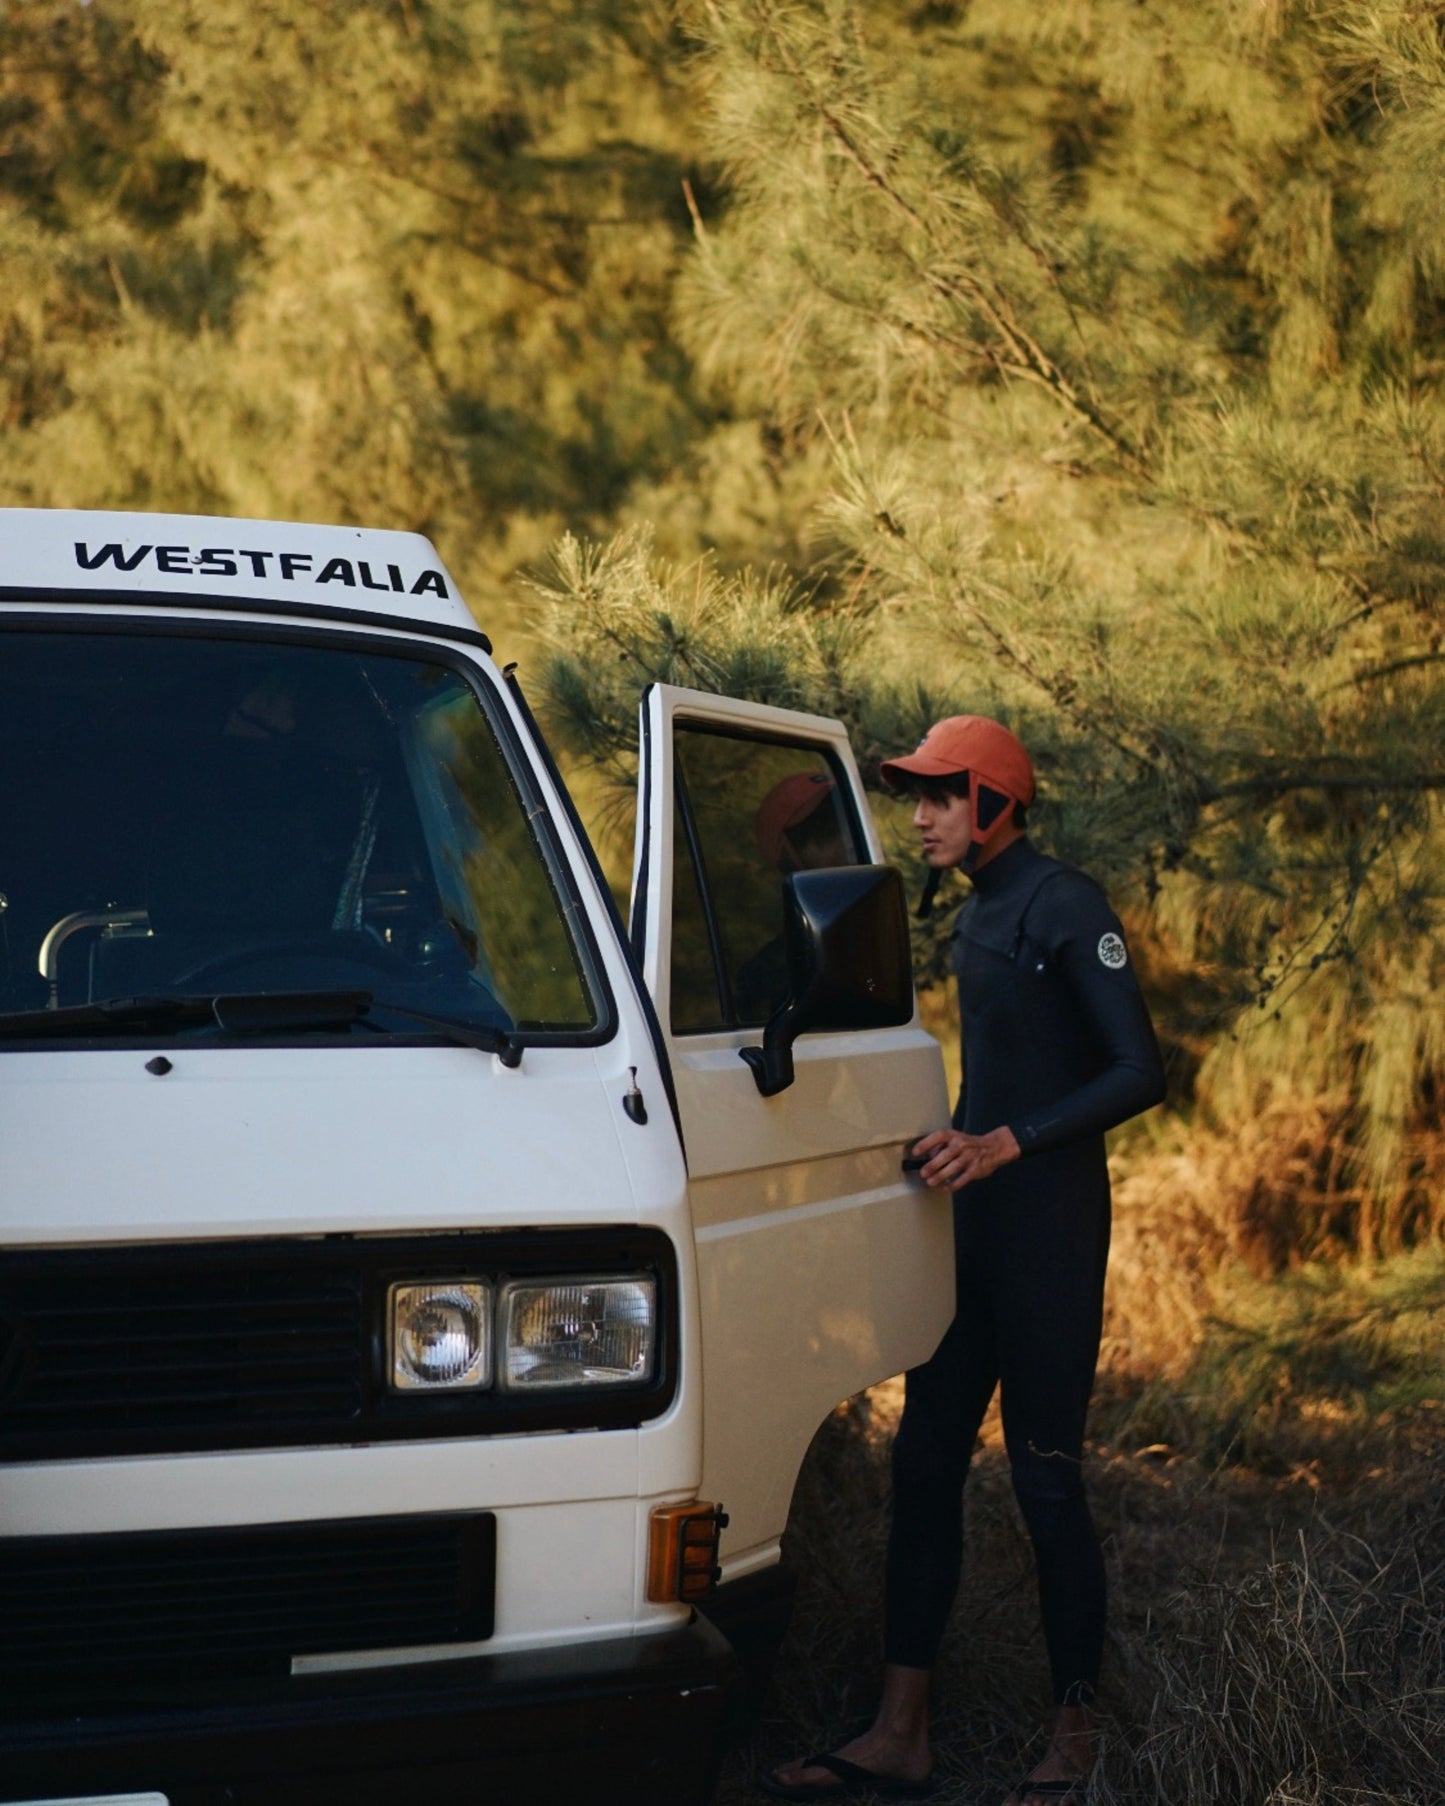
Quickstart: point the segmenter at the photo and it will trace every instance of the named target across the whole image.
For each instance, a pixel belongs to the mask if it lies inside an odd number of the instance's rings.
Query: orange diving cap
[[[908,789],[911,779],[934,780],[967,773],[973,778],[1026,807],[1034,800],[1035,780],[1031,759],[1019,739],[1000,723],[981,716],[961,715],[942,719],[931,727],[915,753],[881,762],[880,771],[884,782],[894,789]]]

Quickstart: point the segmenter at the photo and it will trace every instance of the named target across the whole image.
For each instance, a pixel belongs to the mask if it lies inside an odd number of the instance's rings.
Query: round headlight
[[[398,1285],[391,1287],[391,1385],[397,1389],[457,1389],[483,1387],[490,1382],[491,1292],[489,1287],[471,1282],[443,1281]]]

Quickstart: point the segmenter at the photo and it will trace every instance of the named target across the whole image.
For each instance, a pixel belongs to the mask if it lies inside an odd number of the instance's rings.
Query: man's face
[[[972,819],[970,802],[968,796],[940,795],[918,795],[912,822],[920,833],[924,857],[930,866],[941,869],[951,868],[961,864],[972,840]]]

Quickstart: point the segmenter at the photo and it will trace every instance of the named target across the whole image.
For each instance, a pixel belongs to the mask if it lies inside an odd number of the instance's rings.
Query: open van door
[[[723,1577],[732,1581],[775,1560],[799,1464],[818,1425],[838,1401],[931,1356],[954,1310],[951,1202],[900,1171],[907,1144],[950,1117],[941,1053],[916,1016],[895,1026],[826,1028],[797,1039],[782,1087],[764,1096],[763,1030],[789,999],[789,941],[796,976],[797,922],[787,922],[788,873],[877,864],[881,855],[845,730],[836,721],[656,684],[642,702],[642,787],[635,852],[632,935],[669,1049],[687,1154],[701,1299],[704,1387],[703,1497],[723,1502],[731,1520],[723,1541]],[[913,1001],[904,978],[902,1016]]]

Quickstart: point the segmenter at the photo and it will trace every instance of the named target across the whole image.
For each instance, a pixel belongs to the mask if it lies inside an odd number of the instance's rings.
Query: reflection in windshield
[[[0,786],[0,1015],[69,1008],[128,998],[365,991],[375,999],[368,1027],[413,1034],[420,1014],[509,1031],[585,1032],[597,1018],[555,890],[492,730],[473,693],[457,673],[436,664],[316,646],[120,635],[6,632],[0,662],[0,768],[24,778]]]

